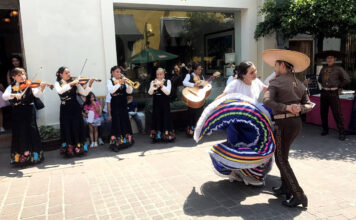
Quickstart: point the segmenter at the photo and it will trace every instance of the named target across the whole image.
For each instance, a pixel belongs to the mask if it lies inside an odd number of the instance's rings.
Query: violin
[[[79,84],[84,85],[88,83],[91,79],[94,79],[94,81],[101,82],[101,79],[93,78],[85,77],[81,77],[77,80],[79,80]],[[74,77],[73,77],[73,79],[78,79]]]
[[[53,89],[53,84],[47,83],[40,80],[34,80],[36,81],[29,80],[25,80],[24,83],[21,83],[20,86],[14,86],[11,88],[15,91],[20,91],[24,90],[28,87],[29,88],[37,88],[44,84],[50,88],[51,89]]]

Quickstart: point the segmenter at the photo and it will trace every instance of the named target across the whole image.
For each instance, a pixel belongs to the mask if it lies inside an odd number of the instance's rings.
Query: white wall
[[[38,71],[39,67],[43,66],[43,71],[39,74],[37,78],[48,82],[54,83],[55,79],[55,73],[60,66],[67,66],[71,71],[71,76],[78,76],[85,59],[89,59],[82,75],[91,76],[95,76],[104,80],[100,84],[94,84],[94,91],[96,95],[105,95],[106,91],[105,80],[108,74],[105,69],[103,42],[101,27],[101,23],[100,0],[62,0],[58,1],[50,0],[20,0],[20,4],[24,49],[24,53],[30,78]],[[55,91],[50,91],[47,87],[43,100],[46,107],[39,112],[39,124],[58,124],[59,118],[59,98]]]
[[[149,0],[63,0],[19,0],[22,24],[24,51],[27,67],[30,78],[38,71],[39,67],[43,66],[43,70],[36,78],[49,82],[54,82],[57,69],[61,66],[67,66],[71,71],[72,76],[78,76],[84,60],[89,58],[83,75],[94,76],[103,80],[100,84],[94,84],[93,92],[97,95],[106,95],[106,89],[105,82],[108,77],[111,66],[116,65],[116,57],[115,34],[113,7],[127,7],[147,9],[196,10],[229,11],[234,12],[241,11],[239,14],[241,30],[236,31],[242,34],[239,38],[238,49],[240,53],[239,57],[243,60],[250,60],[260,65],[260,53],[258,43],[252,38],[257,22],[257,0],[223,0],[219,1],[213,0]],[[46,108],[39,112],[39,124],[58,124],[59,118],[59,98],[56,92],[47,89],[43,98]]]

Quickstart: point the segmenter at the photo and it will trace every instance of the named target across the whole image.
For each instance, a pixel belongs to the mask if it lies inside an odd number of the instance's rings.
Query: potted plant
[[[60,133],[59,129],[55,129],[54,127],[50,126],[40,126],[39,130],[42,143],[44,151],[49,151],[58,149],[61,143],[60,138]]]

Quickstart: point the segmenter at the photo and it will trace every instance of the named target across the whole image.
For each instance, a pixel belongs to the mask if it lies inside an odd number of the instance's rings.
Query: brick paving
[[[351,136],[344,142],[337,141],[337,132],[333,132],[327,137],[319,137],[320,127],[304,124],[304,129],[292,148],[290,161],[301,184],[309,198],[309,206],[306,210],[302,208],[291,209],[281,206],[281,200],[272,195],[271,187],[279,184],[279,172],[275,165],[267,178],[265,187],[261,188],[247,186],[236,182],[232,183],[215,175],[213,171],[207,151],[212,144],[225,138],[224,133],[219,133],[207,138],[197,145],[181,133],[174,144],[150,144],[148,136],[136,136],[136,143],[132,148],[116,153],[109,151],[106,146],[91,150],[86,157],[67,159],[62,158],[57,151],[46,152],[46,161],[42,164],[24,169],[11,168],[8,163],[9,149],[0,149],[0,219],[146,219],[214,219],[218,218],[247,219],[356,219],[356,189],[354,181],[356,177],[356,136]]]

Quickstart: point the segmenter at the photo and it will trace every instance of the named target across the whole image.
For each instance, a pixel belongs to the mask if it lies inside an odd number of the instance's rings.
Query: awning
[[[187,31],[185,28],[185,19],[173,19],[171,20],[165,20],[164,22],[165,28],[170,37],[175,38],[181,37],[182,35],[183,34],[187,32]]]
[[[115,27],[115,31],[116,35],[121,37],[123,40],[132,41],[136,41],[143,38],[143,34],[139,32],[139,31],[136,26],[133,15],[131,14],[116,14],[114,15]]]

